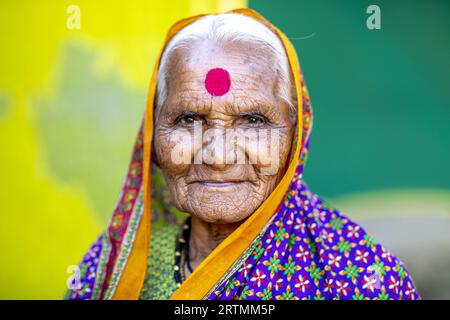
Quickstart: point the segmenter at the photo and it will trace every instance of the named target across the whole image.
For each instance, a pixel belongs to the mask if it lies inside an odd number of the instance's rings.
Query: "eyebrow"
[[[183,113],[185,113],[189,112],[202,115],[206,115],[208,112],[203,111],[200,109],[204,109],[204,106],[199,105],[196,101],[189,101],[183,100],[178,103],[172,105],[166,106],[167,110],[166,113],[168,117],[175,117]]]
[[[277,107],[269,102],[260,100],[250,99],[245,99],[242,104],[238,102],[236,105],[241,109],[238,113],[239,115],[243,115],[260,114],[266,116],[270,120],[274,120],[278,119],[277,114],[278,116],[279,112],[277,112]]]
[[[253,99],[236,99],[235,103],[230,103],[225,107],[229,110],[233,110],[233,115],[240,116],[256,114],[260,114],[275,122],[278,118],[279,113],[277,110],[276,106],[266,101],[262,101]],[[176,117],[183,113],[191,112],[196,114],[206,116],[210,113],[211,107],[211,103],[200,103],[196,98],[191,100],[182,100],[178,103],[167,106],[166,114],[169,118]]]

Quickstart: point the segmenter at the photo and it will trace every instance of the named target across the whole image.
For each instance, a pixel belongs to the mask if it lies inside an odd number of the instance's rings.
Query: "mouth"
[[[203,180],[201,181],[195,181],[191,183],[196,184],[198,184],[204,187],[220,188],[224,188],[231,187],[244,183],[245,183],[245,181],[239,180]]]

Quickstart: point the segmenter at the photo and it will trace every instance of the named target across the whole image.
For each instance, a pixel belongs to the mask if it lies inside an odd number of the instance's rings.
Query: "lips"
[[[244,181],[201,181],[197,182],[199,183],[206,186],[227,186],[234,185],[238,183],[242,183]]]
[[[189,184],[197,184],[203,187],[214,188],[222,188],[233,187],[237,185],[245,182],[246,181],[238,180],[197,180],[199,181],[194,181]]]
[[[193,181],[193,183],[210,184],[233,184],[245,182],[246,181],[238,180],[196,180],[198,181]]]

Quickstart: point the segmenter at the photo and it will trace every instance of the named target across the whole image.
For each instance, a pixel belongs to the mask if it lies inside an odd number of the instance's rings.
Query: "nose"
[[[195,164],[200,164],[207,165],[214,169],[219,170],[224,170],[231,164],[227,160],[227,155],[230,156],[229,152],[235,152],[228,147],[227,146],[228,142],[226,140],[226,130],[222,127],[215,127],[206,130],[203,134],[201,142],[198,143],[199,147],[196,151],[194,160]]]

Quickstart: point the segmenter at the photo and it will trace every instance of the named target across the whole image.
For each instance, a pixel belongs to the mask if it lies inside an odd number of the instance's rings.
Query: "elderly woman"
[[[71,299],[363,299],[418,299],[418,294],[404,265],[375,241],[358,225],[335,209],[328,206],[307,188],[302,179],[312,122],[311,104],[293,46],[282,33],[261,16],[250,10],[242,9],[219,15],[198,16],[180,21],[172,27],[152,78],[148,94],[146,114],[135,144],[133,155],[120,197],[107,229],[92,246],[80,264],[80,272],[72,281],[68,295]]]

